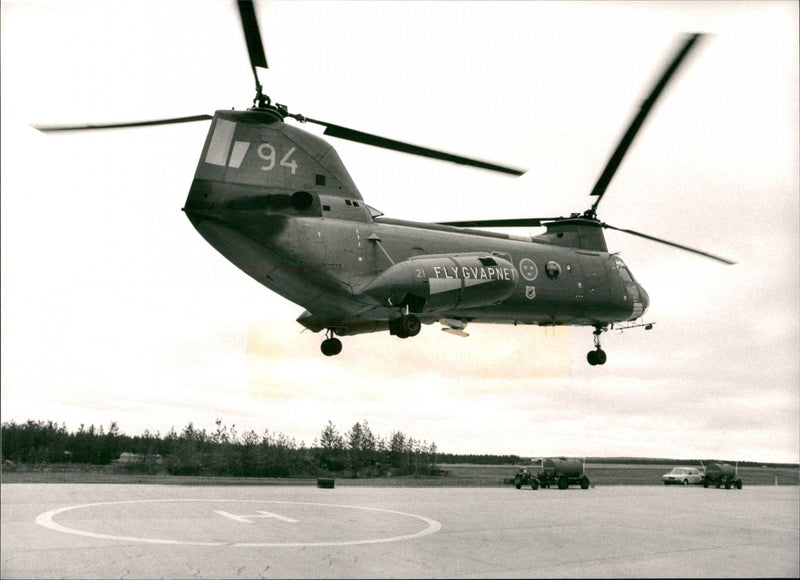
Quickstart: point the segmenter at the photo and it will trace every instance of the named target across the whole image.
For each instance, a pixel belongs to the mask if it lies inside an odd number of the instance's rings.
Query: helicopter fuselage
[[[388,329],[392,320],[410,311],[426,324],[439,320],[542,325],[586,325],[598,327],[639,318],[647,307],[649,298],[619,257],[602,250],[564,245],[563,232],[527,239],[492,232],[386,218],[367,206],[332,148],[324,140],[267,115],[253,112],[221,111],[216,114],[184,209],[198,232],[224,256],[258,282],[307,310],[298,320],[313,331],[328,329],[341,336]],[[603,237],[599,227],[587,233]]]

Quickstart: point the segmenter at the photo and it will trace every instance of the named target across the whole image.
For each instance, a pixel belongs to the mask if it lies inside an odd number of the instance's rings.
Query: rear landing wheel
[[[421,323],[418,317],[412,314],[407,314],[391,322],[390,325],[393,326],[394,334],[401,338],[406,338],[416,336],[421,331]]]
[[[330,337],[323,341],[321,345],[321,349],[322,353],[326,356],[332,356],[336,355],[340,353],[342,349],[342,344],[340,340],[334,337]]]

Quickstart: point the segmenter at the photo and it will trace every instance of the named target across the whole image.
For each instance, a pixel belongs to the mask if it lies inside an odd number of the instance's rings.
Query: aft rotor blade
[[[557,221],[560,218],[519,218],[515,219],[476,220],[468,221],[435,222],[439,225],[445,225],[459,227],[470,227],[474,228],[489,227],[540,227],[545,222]]]
[[[175,124],[202,121],[214,118],[209,115],[196,115],[192,116],[144,121],[120,123],[108,124],[66,125],[34,125],[34,128],[42,132],[57,132],[110,129],[140,127],[146,126]]]
[[[255,67],[269,68],[267,62],[254,5],[252,0],[238,0],[238,7],[249,55],[251,66],[255,79],[257,87],[261,87],[259,81]]]
[[[684,60],[691,51],[703,34],[695,33],[686,36],[683,42],[673,58],[651,90],[649,95],[643,102],[638,112],[630,124],[604,169],[600,177],[592,190],[590,195],[598,197],[591,208],[594,213],[610,182],[642,125],[659,97]]]
[[[605,223],[599,223],[604,228],[611,229],[643,238],[670,246],[677,248],[706,257],[729,265],[734,265],[736,262],[696,249],[679,244],[635,231],[616,227]]]
[[[525,170],[496,164],[419,146],[351,129],[337,125],[309,118],[296,116],[301,120],[317,124],[326,127],[324,134],[360,143],[411,154],[455,163],[518,176],[523,175]]]

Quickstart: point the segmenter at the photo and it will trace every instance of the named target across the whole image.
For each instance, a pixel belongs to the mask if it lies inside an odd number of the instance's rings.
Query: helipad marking
[[[51,530],[70,534],[101,539],[168,545],[220,546],[241,547],[326,547],[386,543],[417,538],[432,534],[440,530],[442,526],[438,521],[423,516],[392,510],[351,505],[302,502],[258,500],[215,499],[164,499],[160,500],[133,500],[84,504],[55,509],[36,516],[35,523]],[[149,503],[167,503],[169,502],[213,502],[217,503],[230,502],[291,505],[298,505],[352,509],[397,515],[420,520],[427,523],[427,527],[419,532],[385,538],[329,542],[273,542],[263,543],[229,542],[209,542],[174,540],[105,534],[75,529],[56,523],[52,520],[56,515],[73,510],[102,506]]]
[[[250,524],[251,523],[250,518],[271,518],[290,523],[298,523],[298,520],[297,520],[277,514],[265,511],[259,510],[257,514],[251,515],[238,515],[223,511],[214,511],[219,515],[223,516],[238,522]]]

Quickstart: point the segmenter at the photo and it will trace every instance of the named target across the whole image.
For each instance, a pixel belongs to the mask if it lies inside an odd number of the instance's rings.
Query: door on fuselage
[[[608,304],[609,296],[609,292],[605,262],[606,258],[601,254],[590,252],[578,251],[583,277],[583,288],[584,302],[587,316],[591,317],[602,316]]]

